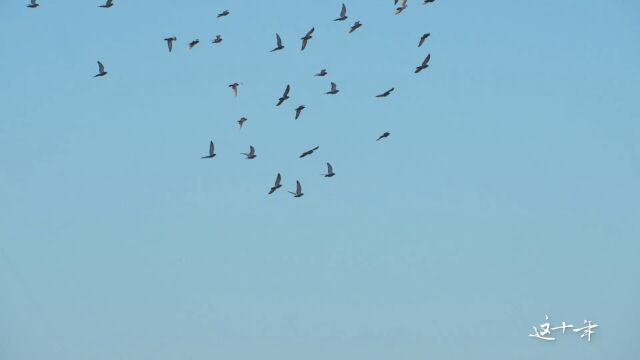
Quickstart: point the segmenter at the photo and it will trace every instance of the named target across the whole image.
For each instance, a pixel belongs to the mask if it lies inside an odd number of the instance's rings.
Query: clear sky
[[[39,9],[26,9],[27,0],[0,1],[0,360],[347,359],[639,359],[640,288],[640,101],[640,4],[632,0],[588,1],[438,1],[426,6],[412,0],[403,15],[395,16],[392,1],[347,1],[349,20],[335,23],[342,1],[308,0],[284,1],[116,1],[112,9],[100,9],[96,0],[41,1]],[[565,321],[579,326],[586,318],[600,325],[590,343],[575,334],[559,334],[555,343],[527,337],[548,313],[553,326]],[[317,30],[303,53],[298,40],[314,25]],[[283,189],[266,196],[278,172],[283,174]],[[431,52],[431,67],[416,75],[412,70]],[[292,96],[281,108],[274,105],[288,83]],[[272,54],[276,31],[282,36],[286,49]],[[216,143],[217,158],[204,160],[210,139]],[[258,157],[250,161],[239,154],[254,144]],[[95,79],[98,59],[105,64],[108,76]],[[327,160],[334,165],[335,178],[322,178]],[[292,199],[296,179],[302,182],[304,197]],[[373,97],[392,86],[397,90],[384,100]],[[321,149],[303,160],[297,155],[317,145]],[[331,80],[337,82],[340,94],[327,97]],[[172,54],[162,39],[177,36]],[[294,107],[307,105],[300,119],[294,121]],[[354,34],[346,34],[356,19],[364,24]],[[416,45],[424,32],[432,33],[422,49]],[[249,119],[240,132],[235,123],[242,115]],[[227,85],[241,82],[237,99]],[[312,76],[323,67],[330,73],[324,79]],[[186,44],[197,37],[201,43],[189,52]],[[385,141],[374,141],[384,130],[392,133]],[[226,8],[232,15],[218,20],[215,15]],[[223,36],[222,44],[210,44],[216,33]]]

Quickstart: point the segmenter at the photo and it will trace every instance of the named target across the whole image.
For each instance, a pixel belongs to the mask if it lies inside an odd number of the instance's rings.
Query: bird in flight
[[[237,83],[235,83],[228,85],[231,88],[235,98],[236,97],[237,97],[239,83],[235,82]]]
[[[396,10],[395,14],[397,15],[402,13],[407,7],[407,0],[403,0],[400,7],[396,8]],[[397,2],[396,3],[397,5]]]
[[[239,126],[239,129],[242,129],[244,124],[248,119],[245,117],[241,117],[237,122]]]
[[[172,51],[173,43],[178,39],[175,37],[169,37],[164,39],[167,43],[168,49],[170,53]]]
[[[418,47],[421,47],[425,41],[430,35],[430,33],[426,33],[422,35],[419,42]]]
[[[361,21],[356,21],[354,24],[350,29],[349,33],[352,33],[353,32],[362,26],[363,25],[359,22]]]
[[[380,98],[389,96],[394,90],[393,86],[392,88],[386,91],[385,92],[378,95],[375,96],[379,98]]]
[[[325,93],[328,94],[332,94],[330,95],[336,94],[340,91],[337,89],[337,85],[333,82],[331,82],[331,90]]]
[[[39,6],[39,3],[38,5],[37,0],[31,0],[29,5],[26,6],[29,8],[35,8]]]
[[[346,13],[347,13],[347,9],[345,4],[343,2],[340,14],[340,17],[339,17],[333,20],[336,21],[343,21],[347,19],[348,17]]]
[[[277,43],[275,48],[270,51],[271,52],[272,52],[284,49],[284,45],[283,47],[281,38],[277,32],[276,35],[276,43]]]
[[[317,146],[312,149],[307,151],[306,151],[299,156],[299,158],[303,158],[314,153],[315,151],[319,149],[319,146]]]
[[[313,76],[316,76],[323,77],[327,75],[328,74],[326,70],[327,69],[320,69],[322,70],[318,73]]]
[[[308,41],[309,40],[312,38],[312,33],[313,33],[315,29],[313,26],[307,33],[304,37],[301,38],[302,42],[302,44],[301,51],[305,49]]]
[[[424,69],[428,68],[429,66],[428,64],[430,60],[430,53],[424,60],[421,65],[417,66],[415,72],[413,73],[418,73]]]
[[[301,114],[302,110],[305,109],[305,105],[299,105],[295,110],[295,120],[297,120]]]
[[[221,37],[221,35],[216,35],[216,38],[212,40],[212,43],[216,44],[221,42],[224,40]]]
[[[202,159],[209,158],[214,158],[216,155],[214,151],[214,144],[211,140],[210,142],[209,150],[209,154],[210,155],[201,157]]]
[[[423,0],[423,5],[430,4],[428,3],[432,3],[436,0]]]
[[[333,168],[331,164],[327,162],[327,173],[323,175],[325,176],[323,177],[332,177],[336,174],[333,172]]]
[[[288,96],[290,89],[290,85],[288,84],[283,94],[278,100],[279,100],[276,106],[280,106],[282,103],[288,99],[289,99],[289,94]]]
[[[378,141],[389,136],[391,134],[388,132],[384,132],[383,134],[378,137],[376,141]]]
[[[249,153],[241,153],[241,154],[246,156],[246,159],[253,159],[257,157],[257,155],[255,155],[255,150],[253,146],[250,146],[250,150]]]
[[[196,46],[199,42],[199,39],[194,39],[196,40],[191,41],[188,46],[189,46],[189,49],[191,49]]]
[[[229,10],[224,10],[223,12],[218,14],[217,17],[218,18],[226,16],[230,14]]]
[[[113,6],[113,0],[107,0],[105,4],[104,5],[100,5],[99,7],[104,8],[109,8]]]
[[[282,174],[278,173],[276,178],[274,186],[272,186],[268,194],[272,194],[273,193],[282,186],[281,183],[281,175]]]
[[[301,192],[303,191],[302,190],[301,185],[299,181],[296,181],[296,191],[294,192],[289,191],[289,193],[293,194],[296,198],[302,197],[305,194]]]
[[[101,77],[107,75],[107,73],[108,72],[104,71],[104,65],[99,61],[97,61],[99,69],[99,73],[94,76],[94,78],[97,77]]]

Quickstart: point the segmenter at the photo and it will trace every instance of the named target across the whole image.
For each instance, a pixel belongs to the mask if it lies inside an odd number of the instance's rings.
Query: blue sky
[[[0,2],[0,31],[4,34],[0,79],[0,359],[138,359],[422,359],[427,358],[560,359],[631,359],[640,356],[636,334],[639,317],[640,166],[639,4],[632,1],[438,1],[425,7],[412,0],[402,16],[394,16],[392,1],[349,1],[347,22],[335,23],[342,1],[116,1],[112,9],[97,9],[98,2],[41,0],[39,9],[27,9],[25,0]],[[590,343],[574,334],[559,335],[554,344],[527,337],[533,326],[542,323],[547,313],[553,323],[593,320],[600,325]],[[317,29],[305,52],[299,52],[300,39],[313,25]],[[266,195],[278,171],[283,175],[283,188],[270,197]],[[431,52],[431,67],[416,76],[412,70]],[[288,83],[292,96],[281,108],[274,105]],[[254,144],[259,158],[247,162],[240,154]],[[105,64],[108,76],[94,80],[97,59]],[[285,50],[272,54],[276,31],[283,37]],[[329,160],[338,174],[330,180],[320,176]],[[306,196],[295,200],[289,195],[299,179]],[[217,158],[204,161],[210,139],[216,143]],[[179,39],[170,55],[162,39],[175,35]],[[392,86],[397,90],[385,100],[373,97]],[[325,95],[334,80],[341,92],[333,98]],[[297,155],[317,145],[321,148],[305,160]],[[425,31],[433,34],[421,49],[416,42]],[[301,119],[294,121],[294,107],[307,105]],[[242,82],[236,99],[226,85]],[[364,26],[347,36],[347,30],[356,19]],[[241,132],[235,124],[242,115],[249,119]],[[186,44],[197,37],[202,43],[189,52]],[[392,133],[383,143],[374,141],[384,130]],[[325,79],[312,76],[323,67],[330,73]],[[225,41],[215,47],[210,41],[219,33]],[[218,20],[215,15],[226,8],[232,15]]]

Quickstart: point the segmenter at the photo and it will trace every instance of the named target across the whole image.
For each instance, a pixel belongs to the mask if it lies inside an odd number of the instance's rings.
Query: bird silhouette
[[[277,102],[276,106],[280,106],[282,103],[288,99],[289,99],[289,96],[288,96],[290,89],[290,85],[288,84],[282,96],[278,99],[278,104]]]
[[[299,156],[299,158],[303,158],[312,154],[317,150],[319,149],[319,146],[317,146],[312,149],[307,151],[306,151]]]
[[[236,82],[227,86],[231,88],[235,98],[236,96],[237,98],[238,91],[238,87],[240,84]]]
[[[424,69],[428,68],[429,66],[428,64],[430,60],[430,53],[423,61],[421,64],[422,65],[417,66],[414,73],[418,73]]]
[[[378,95],[375,96],[379,98],[380,98],[389,96],[394,90],[393,86],[392,88],[386,91],[385,92]]]
[[[422,35],[419,42],[418,47],[421,47],[425,41],[430,35],[430,33],[426,33]]]
[[[212,43],[216,44],[221,42],[224,40],[221,37],[221,35],[216,35],[215,39],[212,40]]]
[[[305,105],[299,105],[295,110],[295,120],[297,120],[301,114],[302,110],[306,108]]]
[[[296,198],[302,197],[305,194],[301,192],[303,191],[302,190],[301,185],[299,181],[296,181],[296,191],[294,192],[289,191],[289,193],[293,194]]]
[[[96,77],[101,77],[107,75],[107,73],[108,72],[104,71],[104,65],[99,61],[97,61],[99,69],[99,70],[98,74],[94,75],[94,79]]]
[[[164,39],[167,43],[168,49],[170,53],[172,51],[173,43],[173,42],[177,41],[177,38],[175,37],[169,37]]]
[[[436,0],[423,0],[423,5],[430,4],[428,3],[432,3]]]
[[[105,4],[104,5],[100,5],[99,7],[104,8],[109,8],[113,6],[113,0],[107,0]]]
[[[396,10],[395,14],[398,15],[402,13],[407,7],[407,0],[403,0],[400,7],[396,8]]]
[[[321,69],[321,71],[313,76],[323,77],[327,75],[328,74],[326,70],[327,69]]]
[[[353,33],[356,30],[362,26],[363,25],[359,22],[361,21],[356,21],[352,26],[349,31],[349,33]]]
[[[209,158],[214,158],[216,155],[214,151],[214,145],[213,141],[210,141],[209,152],[209,154],[210,155],[201,157],[202,159]]]
[[[241,117],[237,122],[239,126],[239,129],[242,129],[244,124],[248,119],[245,117]]]
[[[191,41],[188,46],[189,46],[189,49],[191,49],[196,46],[199,42],[199,39],[194,39],[196,40]]]
[[[217,18],[224,17],[230,14],[229,10],[224,10],[223,12],[218,14],[217,17]]]
[[[272,194],[273,193],[282,186],[281,183],[281,175],[282,174],[278,173],[275,181],[274,186],[272,186],[268,194]]]
[[[302,42],[302,44],[301,51],[305,49],[307,45],[308,40],[310,40],[315,29],[313,26],[306,34],[305,36],[301,38]]]
[[[333,172],[333,168],[331,164],[327,162],[327,173],[323,175],[325,176],[323,177],[332,177],[336,174]]]
[[[271,52],[272,52],[284,49],[284,45],[283,47],[281,38],[277,32],[276,35],[276,43],[277,43],[275,48],[270,51]]]
[[[378,137],[376,141],[378,141],[389,136],[391,134],[388,132],[384,132],[383,134]]]
[[[333,95],[338,93],[340,91],[337,89],[337,85],[333,82],[331,82],[331,90],[325,93],[325,94],[329,94]]]
[[[250,146],[250,150],[249,153],[241,153],[241,154],[246,156],[246,159],[253,159],[257,157],[257,155],[255,155],[255,150],[253,146]]]
[[[339,17],[333,20],[336,21],[343,21],[347,19],[349,17],[345,14],[347,13],[347,9],[345,4],[343,2],[340,14],[340,17]]]
[[[31,0],[29,5],[26,6],[29,8],[35,8],[39,6],[39,3],[38,5],[37,0]]]

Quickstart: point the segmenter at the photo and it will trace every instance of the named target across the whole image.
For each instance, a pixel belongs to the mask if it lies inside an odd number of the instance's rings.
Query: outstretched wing
[[[316,28],[312,27],[305,36],[306,37],[310,36],[314,31],[315,29]]]
[[[283,94],[283,98],[287,97],[289,93],[290,89],[290,85],[288,84]]]
[[[31,0],[31,5],[36,5],[37,4],[37,0]]]
[[[99,71],[100,73],[104,72],[104,65],[99,61],[97,61],[99,67]]]
[[[281,47],[282,45],[281,36],[280,38],[279,34],[276,33],[277,43],[277,47]]]
[[[426,58],[424,60],[422,64],[423,67],[428,65],[428,64],[430,60],[430,54],[428,54]]]
[[[346,10],[346,6],[343,2],[341,11],[340,16],[340,17],[344,17],[346,16],[347,8]]]
[[[281,175],[282,174],[278,173],[276,178],[274,186],[276,186],[276,187],[280,185],[281,181]]]
[[[299,194],[302,192],[301,187],[301,185],[299,181],[296,181],[296,193]]]
[[[113,4],[113,0],[107,0],[106,5],[108,6],[112,6]]]
[[[252,156],[255,154],[255,150],[253,146],[250,146],[250,150],[249,155]]]
[[[329,163],[327,163],[328,171],[329,174],[333,173],[333,169],[331,164]]]
[[[237,96],[237,85],[235,86],[231,86],[234,96]]]
[[[337,85],[333,82],[331,82],[331,91],[335,91],[337,89]]]
[[[214,155],[214,144],[211,140],[210,144],[209,153],[210,156]]]
[[[301,51],[305,49],[307,44],[307,38],[303,38],[302,40],[302,44]]]

